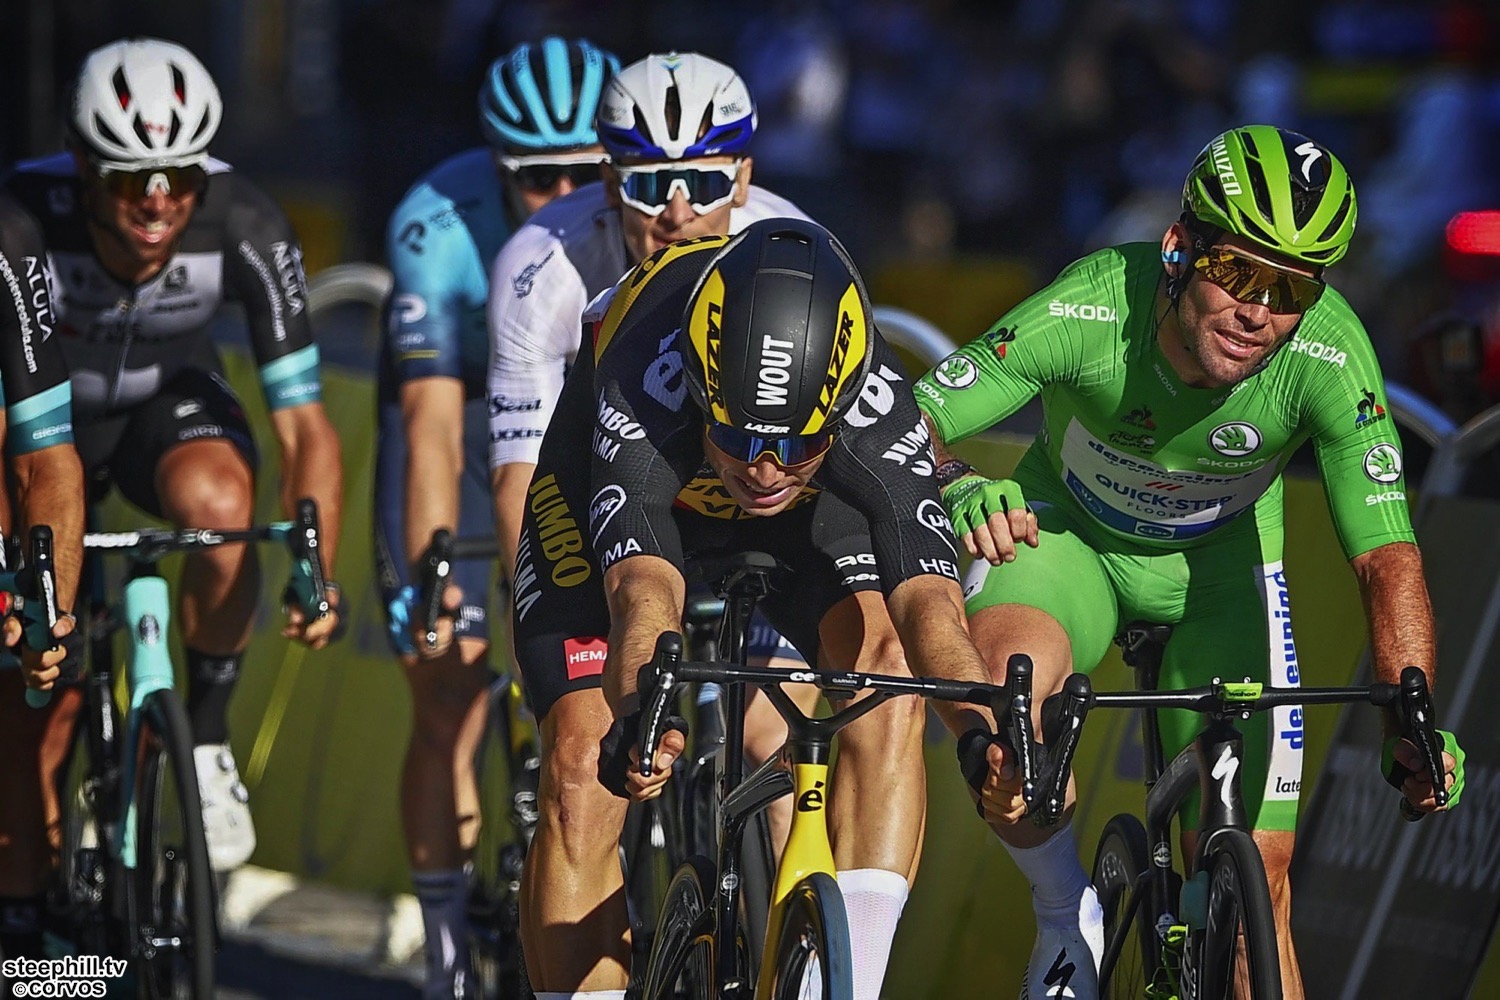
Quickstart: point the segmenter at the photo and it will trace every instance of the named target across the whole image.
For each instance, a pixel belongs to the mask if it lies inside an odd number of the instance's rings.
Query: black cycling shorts
[[[865,517],[827,491],[813,501],[769,518],[718,519],[681,509],[673,510],[689,565],[698,551],[757,550],[773,554],[792,569],[785,587],[759,602],[766,619],[812,664],[817,664],[820,623],[831,607],[856,592],[881,590]],[[540,591],[532,603],[518,602],[514,610],[517,655],[528,700],[537,719],[543,718],[563,694],[601,686],[609,627],[609,615],[599,570],[586,543],[577,554],[586,558],[591,570],[586,579],[576,579],[566,568],[558,574],[545,557],[534,517],[529,510],[522,527],[522,547],[532,546]]]
[[[92,500],[100,500],[112,482],[128,501],[156,518],[164,517],[154,478],[159,461],[173,447],[196,440],[224,439],[235,447],[254,476],[258,469],[259,455],[243,407],[228,383],[218,373],[200,368],[186,368],[175,374],[154,397],[124,412],[74,424],[75,441],[90,488]]]

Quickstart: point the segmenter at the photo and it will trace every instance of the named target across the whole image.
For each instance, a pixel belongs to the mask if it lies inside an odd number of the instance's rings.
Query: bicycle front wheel
[[[131,947],[137,962],[142,995],[151,999],[209,997],[214,993],[214,954],[216,946],[213,884],[206,843],[189,724],[182,704],[175,690],[167,689],[149,694],[141,708],[140,736],[137,745],[137,802],[136,863],[132,908],[136,938]]]
[[[673,877],[666,892],[642,983],[641,1000],[715,1000],[716,986],[715,980],[712,902],[715,882],[715,868],[705,857],[695,856],[687,860]]]
[[[815,872],[802,879],[785,899],[774,968],[763,973],[775,975],[770,995],[777,1000],[853,1000],[852,956],[847,917],[841,893],[834,878],[824,872]]]
[[[1100,970],[1100,1000],[1139,1000],[1155,980],[1160,959],[1160,939],[1154,914],[1144,889],[1144,877],[1149,870],[1146,832],[1138,819],[1128,813],[1112,817],[1101,836],[1093,871],[1093,881],[1104,916],[1104,938],[1107,954],[1112,950],[1115,954],[1114,964]]]
[[[1215,833],[1204,851],[1204,867],[1209,876],[1205,929],[1195,934],[1194,954],[1198,989],[1192,994],[1202,1000],[1224,1000],[1247,996],[1253,1000],[1279,1000],[1282,996],[1278,950],[1273,913],[1263,860],[1249,832],[1228,828]]]

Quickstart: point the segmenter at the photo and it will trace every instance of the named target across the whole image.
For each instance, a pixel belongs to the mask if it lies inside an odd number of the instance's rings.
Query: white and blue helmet
[[[672,160],[745,152],[757,125],[756,109],[745,82],[730,66],[698,53],[653,54],[626,67],[608,83],[599,111],[599,138],[613,159]]]
[[[584,39],[565,39],[551,35],[536,43],[523,43],[491,64],[479,94],[480,123],[488,145],[503,153],[519,155],[570,150],[598,143],[595,118],[606,83],[619,69],[619,58]]]

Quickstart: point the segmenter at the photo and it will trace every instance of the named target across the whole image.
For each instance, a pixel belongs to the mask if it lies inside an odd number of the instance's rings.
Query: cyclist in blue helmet
[[[488,346],[485,312],[491,262],[510,234],[541,206],[598,177],[606,157],[593,125],[601,95],[619,60],[586,40],[550,37],[515,48],[490,65],[479,94],[479,120],[487,145],[459,154],[433,168],[408,191],[390,218],[386,249],[394,277],[378,375],[379,440],[375,478],[376,559],[392,645],[412,689],[414,723],[402,777],[401,806],[410,863],[427,931],[427,996],[465,996],[472,987],[466,944],[466,864],[477,837],[479,814],[471,760],[482,729],[489,675],[488,564],[472,561],[455,566],[451,621],[437,622],[438,642],[429,648],[421,638],[426,623],[415,620],[414,567],[437,527],[468,537],[493,532],[487,463],[488,419],[484,390]]]

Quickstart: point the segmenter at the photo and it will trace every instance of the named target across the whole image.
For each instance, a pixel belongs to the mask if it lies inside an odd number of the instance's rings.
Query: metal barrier
[[[363,303],[375,309],[382,308],[393,287],[393,276],[387,268],[377,264],[358,262],[339,264],[319,272],[308,281],[308,296],[309,308],[314,318],[323,310],[345,303]]]
[[[959,346],[933,323],[909,311],[894,307],[876,305],[873,310],[875,322],[884,338],[893,345],[911,352],[929,368],[934,366]]]
[[[1436,450],[1422,486],[1422,495],[1418,510],[1418,518],[1425,509],[1429,496],[1442,496],[1455,494],[1461,491],[1469,467],[1475,458],[1500,444],[1500,404],[1472,418],[1448,436]]]

